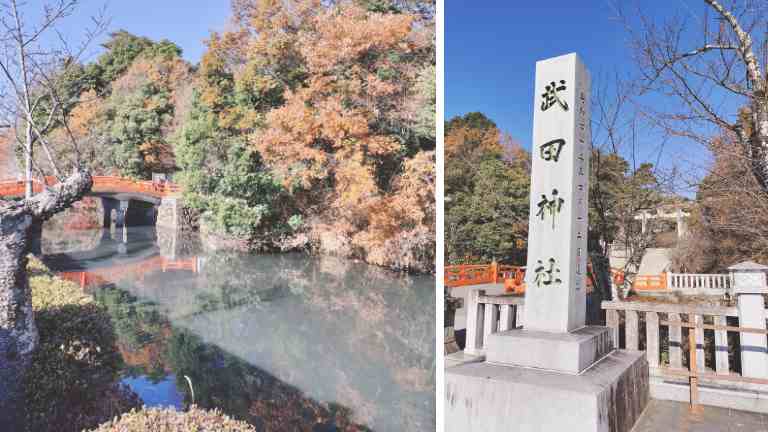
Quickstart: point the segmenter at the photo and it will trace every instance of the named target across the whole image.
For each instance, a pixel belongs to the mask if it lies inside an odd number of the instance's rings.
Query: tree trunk
[[[24,430],[25,412],[24,389],[22,383],[38,341],[31,302],[31,297],[26,270],[30,228],[35,223],[40,223],[80,199],[92,187],[92,179],[89,173],[84,171],[76,171],[65,181],[29,199],[19,202],[3,202],[0,206],[0,424],[3,430]]]
[[[0,424],[9,426],[9,430],[23,430],[25,416],[24,403],[24,392],[22,381],[31,359],[32,353],[37,344],[38,338],[32,312],[31,299],[26,272],[26,251],[28,234],[27,229],[32,223],[32,216],[25,213],[0,216]]]
[[[28,124],[25,131],[25,198],[30,199],[33,194],[33,175],[32,171],[33,157],[32,134],[32,127]]]
[[[752,133],[748,145],[753,172],[763,191],[768,192],[768,105],[762,95],[756,95],[755,99],[752,104],[752,123],[753,121]]]

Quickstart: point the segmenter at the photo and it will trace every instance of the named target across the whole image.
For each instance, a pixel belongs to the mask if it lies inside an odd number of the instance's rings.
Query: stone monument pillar
[[[459,365],[446,369],[446,431],[470,432],[570,430],[579,431],[630,431],[648,401],[648,366],[643,352],[614,350],[612,337],[608,328],[603,326],[585,326],[589,163],[591,148],[589,111],[590,81],[588,72],[575,53],[537,62],[536,69],[532,155],[532,171],[524,327],[490,334],[485,341],[486,361]]]
[[[527,285],[526,306],[530,316],[526,325],[527,329],[554,332],[569,332],[584,326],[586,294],[588,192],[589,164],[591,147],[589,108],[590,78],[584,66],[574,54],[538,62],[536,68],[536,99],[534,103],[534,118],[529,231],[526,281]]]

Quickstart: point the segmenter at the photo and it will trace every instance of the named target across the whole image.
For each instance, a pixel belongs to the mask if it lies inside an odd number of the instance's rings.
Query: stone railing
[[[467,318],[466,325],[466,341],[464,353],[472,355],[485,355],[485,342],[490,334],[514,329],[522,325],[522,317],[524,302],[524,297],[507,295],[487,295],[484,290],[474,289],[469,291],[466,303]]]
[[[636,292],[671,292],[673,291],[688,295],[722,295],[730,291],[732,284],[732,277],[728,274],[705,274],[671,273],[666,272],[658,275],[639,275],[635,276],[632,287]]]
[[[721,295],[729,291],[732,283],[730,274],[699,274],[677,273],[669,273],[667,277],[669,290],[679,291],[683,293]]]

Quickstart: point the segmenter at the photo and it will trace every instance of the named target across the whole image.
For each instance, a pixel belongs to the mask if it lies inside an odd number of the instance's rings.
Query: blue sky
[[[446,88],[445,93],[447,118],[470,111],[483,111],[504,130],[527,145],[531,140],[533,89],[535,61],[571,52],[577,52],[590,70],[594,81],[603,71],[610,72],[614,67],[626,69],[630,66],[623,29],[619,23],[610,20],[612,11],[604,0],[584,1],[551,0],[538,2],[522,1],[490,1],[480,8],[477,2],[446,0],[445,27]]]
[[[445,0],[445,119],[473,111],[481,111],[494,120],[501,129],[509,133],[526,147],[530,149],[534,90],[534,75],[535,61],[571,52],[577,52],[590,70],[594,88],[617,73],[626,78],[635,73],[635,66],[628,46],[629,38],[622,24],[618,20],[609,0],[488,1],[472,2],[457,0]],[[675,12],[694,20],[700,18],[704,10],[704,2],[700,0],[642,0],[640,4],[650,17],[657,20]],[[649,131],[643,130],[641,159],[656,162],[660,140]],[[668,169],[680,153],[691,153],[689,143],[673,142],[664,147],[669,158],[663,164]],[[671,100],[656,97],[655,102],[664,104]],[[706,159],[706,152],[698,152],[703,155],[697,161]],[[635,3],[628,0],[621,0],[624,4]]]
[[[107,2],[96,0],[84,0],[76,13],[67,19],[64,29],[67,35],[75,37],[81,33],[77,29],[89,23],[90,17],[106,4],[106,15],[111,18],[110,31],[124,29],[135,34],[157,40],[165,38],[174,42],[183,49],[185,58],[193,63],[197,63],[205,49],[204,41],[212,31],[220,31],[224,29],[231,15],[230,0],[111,0]],[[99,52],[98,45],[89,51],[93,59]],[[100,41],[106,40],[106,34]]]
[[[631,66],[625,33],[620,23],[610,19],[614,15],[606,0],[488,1],[486,5],[458,0],[445,0],[445,112],[446,118],[472,111],[481,111],[494,120],[501,128],[528,146],[531,138],[534,70],[536,61],[576,51],[590,70],[594,81],[602,73],[611,73],[616,67],[623,71]]]

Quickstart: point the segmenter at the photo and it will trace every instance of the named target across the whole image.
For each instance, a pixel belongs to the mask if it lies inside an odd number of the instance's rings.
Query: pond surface
[[[181,410],[193,402],[207,408],[218,408],[263,430],[310,431],[433,431],[435,422],[435,277],[402,274],[343,259],[295,254],[254,255],[230,252],[201,252],[195,240],[145,227],[110,232],[102,229],[72,231],[46,226],[43,235],[44,261],[64,277],[81,285],[110,311],[124,361],[123,379],[149,406],[171,406]]]

